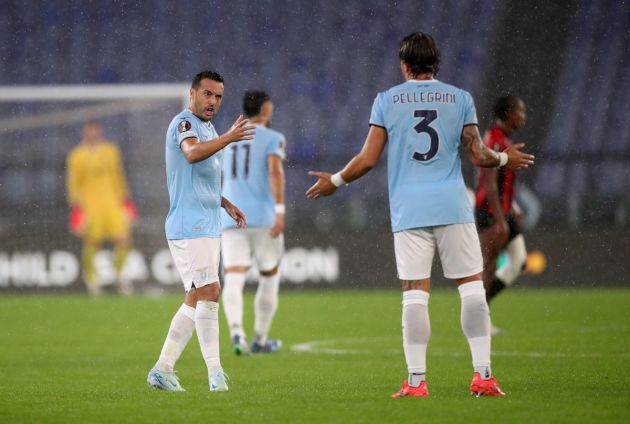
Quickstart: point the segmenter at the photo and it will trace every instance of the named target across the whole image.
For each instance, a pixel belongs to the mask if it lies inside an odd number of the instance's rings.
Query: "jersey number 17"
[[[249,168],[251,145],[249,144],[235,144],[231,146],[232,152],[232,170],[231,174],[233,179],[238,178],[237,163],[238,150],[240,148],[245,150],[245,159],[243,173],[243,178],[247,179],[249,175]]]

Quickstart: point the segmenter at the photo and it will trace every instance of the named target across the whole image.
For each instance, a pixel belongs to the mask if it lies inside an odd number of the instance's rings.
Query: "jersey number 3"
[[[424,162],[431,160],[438,152],[439,142],[439,137],[437,132],[434,128],[430,126],[431,122],[437,119],[437,110],[414,110],[414,118],[423,118],[418,124],[414,126],[414,130],[418,133],[426,133],[430,139],[430,145],[428,151],[423,153],[415,151],[412,156],[413,159],[417,161]]]
[[[245,154],[244,173],[243,178],[247,179],[249,174],[249,168],[251,144],[241,144],[239,145],[235,144],[231,146],[232,150],[232,178],[234,179],[238,178],[237,163],[237,154],[240,147],[245,150]]]

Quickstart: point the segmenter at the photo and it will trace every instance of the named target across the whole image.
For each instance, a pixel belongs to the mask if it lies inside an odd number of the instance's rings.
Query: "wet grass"
[[[400,335],[400,294],[395,291],[332,291],[283,293],[273,335],[284,340],[284,349],[276,355],[237,358],[231,354],[227,332],[222,318],[222,362],[231,379],[231,390],[226,393],[208,393],[206,370],[194,337],[176,366],[186,393],[165,393],[149,389],[145,382],[147,372],[156,360],[171,317],[181,301],[181,296],[89,299],[81,296],[0,296],[0,423],[38,422],[80,423],[241,422],[396,422],[411,420],[419,422],[625,422],[630,412],[630,290],[512,290],[497,298],[492,310],[495,324],[506,329],[503,335],[493,338],[493,369],[508,397],[472,399],[467,390],[471,375],[470,358],[459,324],[459,300],[456,290],[434,291],[430,301],[432,335],[428,356],[429,399],[389,399],[406,375]],[[252,313],[249,309],[245,318],[251,330]],[[246,305],[252,306],[253,296],[246,296]]]

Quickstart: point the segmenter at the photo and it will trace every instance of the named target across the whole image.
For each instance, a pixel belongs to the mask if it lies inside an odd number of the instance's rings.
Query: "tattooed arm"
[[[481,138],[480,134],[476,125],[468,125],[463,128],[461,139],[462,145],[469,153],[470,160],[473,165],[486,168],[494,168],[500,166],[500,158],[499,154],[485,146]],[[527,168],[534,163],[534,156],[520,151],[524,144],[520,143],[509,147],[504,151],[507,155],[507,162],[505,166],[510,169],[514,170],[522,168]]]
[[[468,125],[463,128],[461,139],[462,145],[469,153],[470,160],[473,165],[488,168],[498,167],[500,162],[499,154],[485,146],[481,138],[477,125]]]

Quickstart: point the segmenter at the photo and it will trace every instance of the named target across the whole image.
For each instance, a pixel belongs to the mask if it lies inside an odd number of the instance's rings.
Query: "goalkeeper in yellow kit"
[[[71,208],[69,224],[72,233],[83,239],[82,259],[83,276],[89,294],[97,295],[101,291],[94,264],[95,254],[104,242],[111,242],[114,247],[114,263],[117,275],[118,291],[123,294],[131,293],[131,285],[121,279],[121,270],[130,247],[131,239],[130,235],[131,225],[137,215],[135,207],[130,198],[118,146],[102,138],[102,125],[98,122],[93,121],[84,124],[82,141],[67,156],[67,186],[68,200]]]

